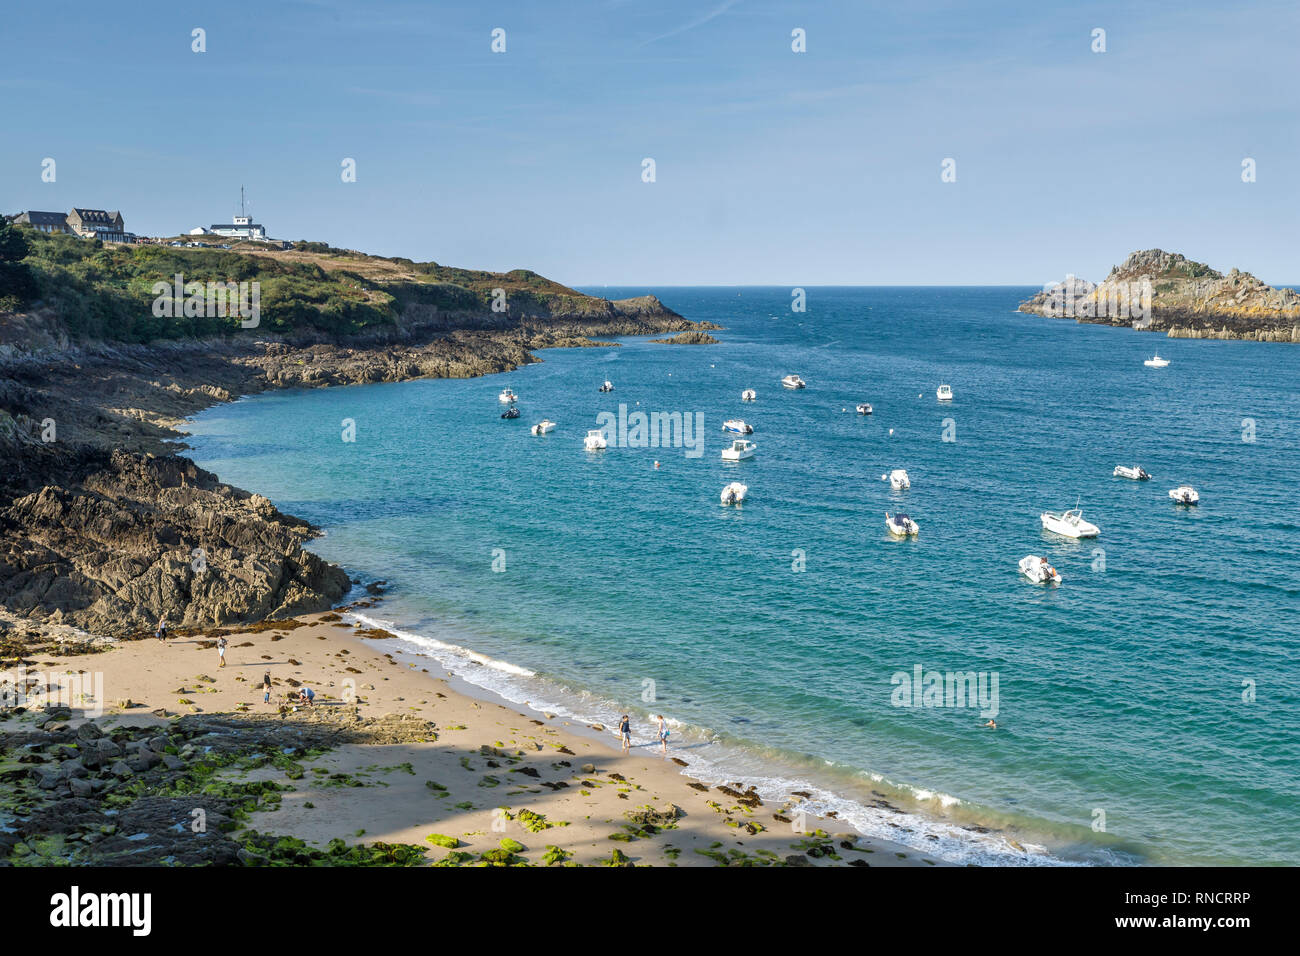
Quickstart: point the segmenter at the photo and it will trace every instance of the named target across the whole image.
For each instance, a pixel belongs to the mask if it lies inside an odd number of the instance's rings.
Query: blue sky
[[[496,271],[525,266],[569,284],[1039,284],[1071,272],[1097,280],[1132,250],[1160,246],[1226,269],[1237,266],[1275,283],[1300,281],[1296,234],[1300,208],[1300,86],[1293,78],[1300,6],[1290,2],[1025,3],[697,0],[490,3],[317,0],[206,3],[144,2],[6,4],[0,70],[0,209],[121,208],[129,230],[160,235],[228,219],[246,185],[253,214],[275,235]],[[956,159],[957,182],[940,182],[941,161]],[[207,53],[190,51],[194,27],[206,29]],[[57,160],[57,182],[40,181],[45,156]],[[1245,157],[1257,160],[1257,182],[1240,181]],[[491,52],[491,30],[506,30],[506,53]],[[1092,53],[1092,30],[1105,28],[1107,53]],[[807,53],[790,51],[794,28],[806,30]],[[357,182],[341,182],[340,162],[357,162]],[[656,160],[657,182],[640,180],[645,157]]]

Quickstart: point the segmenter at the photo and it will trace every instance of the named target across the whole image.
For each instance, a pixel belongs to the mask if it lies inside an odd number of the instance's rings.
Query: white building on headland
[[[269,241],[264,225],[253,222],[252,217],[247,215],[245,211],[244,188],[241,186],[241,214],[232,218],[232,223],[216,224],[205,227],[200,226],[190,230],[190,235],[212,235],[257,241]]]

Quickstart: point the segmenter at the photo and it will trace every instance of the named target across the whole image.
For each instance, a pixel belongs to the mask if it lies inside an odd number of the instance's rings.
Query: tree
[[[0,262],[17,262],[25,258],[30,253],[30,245],[20,229],[10,221],[0,221]]]
[[[18,227],[6,220],[0,222],[0,311],[12,311],[21,307],[34,296],[35,284],[28,266],[21,261],[29,254],[30,248],[29,242]]]

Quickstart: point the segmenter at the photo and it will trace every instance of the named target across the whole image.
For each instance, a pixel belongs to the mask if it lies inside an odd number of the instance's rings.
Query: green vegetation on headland
[[[403,316],[492,315],[505,324],[520,317],[569,317],[597,319],[613,316],[611,305],[523,269],[502,273],[459,269],[402,258],[377,257],[304,240],[289,251],[249,242],[228,249],[176,247],[168,245],[109,245],[64,234],[49,234],[0,222],[0,311],[42,308],[52,311],[73,338],[139,343],[158,339],[201,338],[234,333],[241,328],[239,314],[155,316],[156,282],[171,285],[179,274],[185,283],[258,283],[260,295],[259,331],[274,333],[313,332],[340,337],[395,328]]]

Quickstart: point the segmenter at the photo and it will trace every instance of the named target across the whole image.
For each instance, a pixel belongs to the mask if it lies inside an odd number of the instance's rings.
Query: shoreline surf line
[[[1039,844],[1019,841],[996,832],[980,833],[926,812],[923,807],[904,809],[887,804],[873,806],[838,793],[824,783],[795,776],[759,776],[747,770],[725,768],[726,757],[761,756],[742,741],[724,741],[719,734],[678,721],[667,721],[680,739],[670,744],[670,756],[685,754],[693,758],[680,775],[707,785],[752,786],[765,803],[780,805],[798,790],[811,794],[799,806],[809,816],[847,825],[869,839],[891,843],[913,852],[930,854],[952,865],[1049,866],[1130,865],[1134,862],[1124,859],[1085,861],[1064,859]],[[567,721],[569,731],[597,741],[614,753],[620,748],[613,730],[619,712],[629,712],[627,707],[584,691],[576,692],[537,672],[482,654],[462,645],[405,629],[395,621],[340,607],[339,612],[367,628],[386,631],[392,638],[365,638],[367,645],[385,645],[406,663],[435,664],[443,673],[428,675],[446,680],[466,696],[519,711],[525,715]],[[882,775],[863,770],[852,770],[867,788],[873,784],[889,788],[906,800],[937,799],[943,807],[972,806],[965,800],[927,788],[895,783]],[[553,684],[555,694],[589,695],[598,706],[603,704],[610,712],[591,714],[574,709],[578,702],[543,699],[527,690],[550,691]],[[534,686],[503,686],[503,682],[482,683],[470,677],[478,668]],[[657,748],[657,740],[633,736],[634,747]],[[697,751],[705,747],[718,749],[722,759],[712,760]],[[680,737],[691,735],[692,743],[683,745]],[[1103,847],[1097,853],[1110,855]]]

